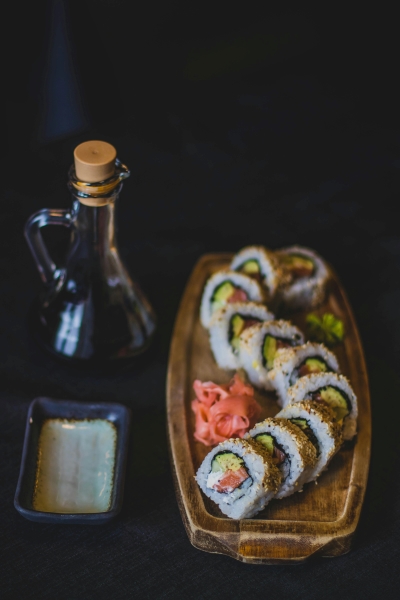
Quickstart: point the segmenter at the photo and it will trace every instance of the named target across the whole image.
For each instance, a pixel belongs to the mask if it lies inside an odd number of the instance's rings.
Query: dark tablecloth
[[[276,598],[362,598],[393,597],[400,583],[399,409],[400,391],[400,226],[396,210],[400,189],[400,153],[397,111],[377,94],[370,98],[363,87],[357,96],[350,84],[331,87],[315,71],[299,68],[277,77],[268,85],[243,83],[213,102],[205,91],[197,106],[198,113],[180,117],[179,107],[155,136],[144,139],[121,121],[86,130],[82,135],[36,148],[30,155],[31,167],[14,171],[13,181],[2,195],[0,306],[1,333],[0,400],[0,598],[239,598],[258,595]],[[183,289],[196,260],[207,251],[235,251],[247,244],[263,244],[273,248],[295,243],[311,246],[333,264],[347,291],[361,332],[371,383],[373,420],[373,449],[368,488],[356,537],[350,554],[332,559],[319,559],[297,567],[244,565],[224,556],[207,554],[192,547],[186,535],[175,498],[167,452],[165,413],[165,380],[171,332]],[[22,234],[26,217],[43,206],[66,207],[70,202],[65,183],[75,144],[90,138],[106,139],[117,147],[119,156],[133,171],[121,195],[118,218],[120,250],[125,262],[145,290],[159,317],[159,327],[152,348],[126,372],[112,375],[87,374],[57,362],[37,348],[27,333],[26,314],[41,286]],[[38,395],[79,400],[118,401],[133,409],[133,422],[123,510],[115,522],[102,526],[61,526],[37,524],[23,519],[13,507],[28,405]],[[49,232],[49,242],[58,261],[63,255],[65,239]],[[149,450],[140,452],[145,442]]]

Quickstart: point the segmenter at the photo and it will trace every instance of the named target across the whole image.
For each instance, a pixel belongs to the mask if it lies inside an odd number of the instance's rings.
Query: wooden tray
[[[170,352],[167,386],[167,410],[169,441],[176,493],[183,521],[190,540],[195,547],[208,552],[225,554],[243,562],[263,564],[292,564],[302,562],[313,556],[334,557],[348,552],[359,518],[367,482],[370,455],[371,431],[369,385],[362,346],[352,311],[340,282],[332,270],[328,290],[327,301],[315,313],[332,312],[345,322],[346,332],[345,342],[335,347],[334,351],[338,358],[342,373],[349,377],[359,402],[359,432],[356,440],[343,446],[317,484],[311,483],[305,486],[303,491],[285,499],[273,501],[253,519],[234,520],[225,517],[214,503],[203,495],[194,478],[195,472],[210,449],[193,440],[194,416],[191,410],[191,401],[195,398],[192,386],[194,379],[211,380],[217,383],[227,382],[234,372],[221,370],[216,364],[210,349],[207,332],[202,328],[199,319],[199,308],[204,284],[212,273],[227,266],[232,256],[228,254],[204,255],[194,268],[183,297],[175,325]],[[263,408],[262,418],[275,415],[279,409],[273,394],[256,392],[256,397]],[[291,314],[291,320],[304,331],[305,313]]]

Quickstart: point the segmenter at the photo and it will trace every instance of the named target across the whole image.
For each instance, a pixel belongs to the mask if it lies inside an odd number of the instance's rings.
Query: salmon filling
[[[242,467],[236,471],[228,470],[226,471],[218,482],[214,484],[213,489],[219,492],[224,493],[229,493],[240,487],[241,484],[249,478],[249,475],[244,467]]]
[[[243,459],[234,453],[229,451],[224,451],[215,455],[212,462],[211,469],[207,482],[207,486],[216,491],[222,493],[229,494],[241,487],[243,483],[247,481],[248,486],[252,481],[244,463]]]

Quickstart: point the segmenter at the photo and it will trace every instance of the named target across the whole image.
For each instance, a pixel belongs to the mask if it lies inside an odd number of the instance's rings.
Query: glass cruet
[[[68,186],[72,196],[72,209],[42,209],[29,218],[25,227],[25,235],[43,283],[42,293],[32,309],[31,324],[36,339],[55,355],[69,359],[75,359],[81,362],[116,361],[134,356],[146,349],[154,335],[156,321],[154,311],[136,282],[132,280],[119,255],[116,239],[115,220],[115,207],[125,179],[130,175],[129,170],[117,159],[115,148],[106,142],[90,141],[79,145],[74,152],[74,165],[70,168]],[[70,229],[70,239],[64,267],[57,267],[51,258],[41,235],[41,227],[59,224]]]

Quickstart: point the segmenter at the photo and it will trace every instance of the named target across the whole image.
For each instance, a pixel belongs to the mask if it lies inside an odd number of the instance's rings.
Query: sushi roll
[[[214,448],[205,458],[196,475],[196,480],[204,494],[216,503],[224,514],[235,519],[250,518],[264,508],[271,498],[273,498],[281,482],[281,474],[268,453],[253,442],[238,438],[224,441]]]
[[[298,245],[282,249],[276,252],[276,256],[288,279],[283,285],[280,291],[280,299],[285,309],[292,310],[308,309],[313,308],[322,303],[325,297],[326,287],[329,276],[328,269],[323,259],[313,250]]]
[[[287,321],[281,320],[276,321],[270,321],[256,324],[247,329],[240,335],[238,351],[239,363],[246,371],[250,381],[255,385],[267,390],[274,390],[268,376],[272,368],[277,351],[283,348],[288,348],[304,344],[304,337],[302,333],[298,328]]]
[[[265,300],[265,294],[263,289],[259,282],[244,274],[233,271],[224,270],[214,273],[208,280],[205,286],[202,298],[200,310],[200,317],[202,324],[205,328],[209,327],[212,316],[217,310],[229,304],[227,303],[253,301],[261,303]]]
[[[277,290],[282,280],[284,274],[274,253],[261,246],[250,246],[242,249],[235,255],[231,263],[230,268],[235,271],[241,272],[257,280],[263,285],[267,292],[267,301],[271,302],[274,298]]]
[[[334,421],[334,413],[329,407],[314,401],[303,401],[286,406],[275,416],[278,418],[284,418],[300,428],[314,446],[317,454],[317,460],[308,478],[306,482],[315,480],[328,465],[330,461],[339,449],[342,443],[342,429],[340,425]]]
[[[303,484],[309,480],[317,459],[316,449],[305,434],[295,425],[285,419],[279,418],[268,418],[254,427],[245,437],[254,440],[266,449],[280,470],[282,477],[282,482],[274,498],[279,499],[289,496],[297,491],[301,491]]]
[[[269,373],[269,379],[278,396],[278,402],[283,407],[290,402],[288,395],[288,390],[291,386],[295,385],[297,381],[305,376],[313,373],[338,372],[339,368],[338,362],[334,354],[330,351],[322,344],[307,342],[306,344],[292,348],[283,349],[278,352],[274,362],[273,368]]]
[[[325,373],[314,374],[300,378],[292,388],[288,390],[288,397],[289,403],[294,403],[301,402],[305,400],[312,400],[327,404],[332,410],[334,414],[336,422],[343,424],[343,436],[344,440],[349,440],[353,438],[357,430],[357,421],[358,413],[357,398],[348,380],[345,376],[334,373],[325,372]]]
[[[230,303],[224,308],[218,310],[213,316],[209,328],[210,344],[216,361],[221,368],[232,369],[240,367],[238,356],[239,336],[245,329],[259,322],[268,321],[275,319],[273,313],[269,312],[265,305],[250,302]]]

